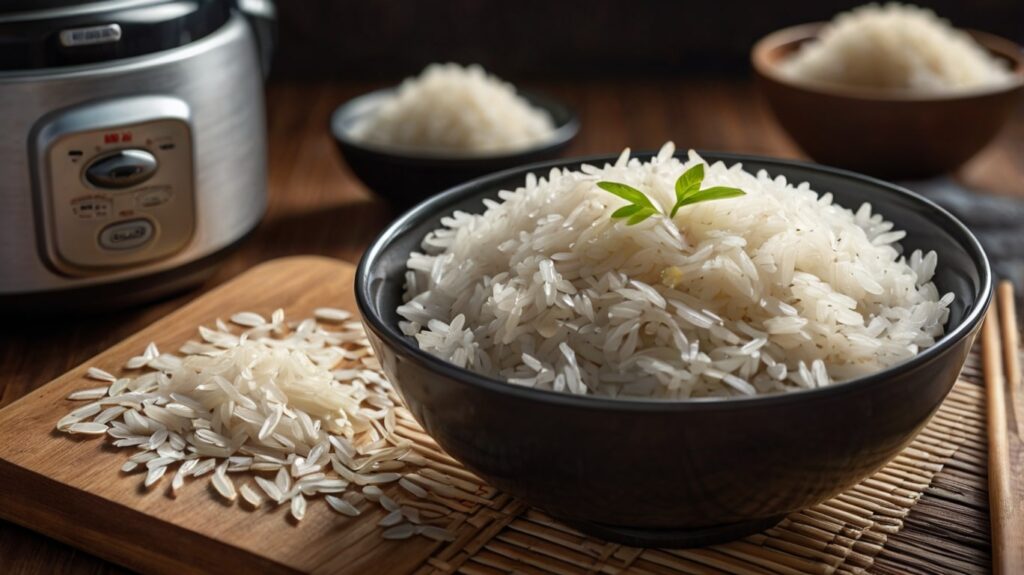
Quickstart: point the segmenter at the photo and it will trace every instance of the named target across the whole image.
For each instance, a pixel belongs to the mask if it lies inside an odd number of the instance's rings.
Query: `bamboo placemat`
[[[512,573],[632,573],[838,574],[870,572],[881,556],[877,571],[922,571],[919,555],[886,548],[891,536],[900,531],[910,511],[944,465],[953,464],[984,492],[986,462],[984,396],[976,353],[972,354],[961,377],[939,410],[913,443],[880,471],[848,491],[818,506],[791,514],[776,527],[736,542],[697,549],[674,550],[632,548],[587,537],[485,484],[451,459],[420,429],[407,411],[401,410],[399,433],[413,441],[435,470],[462,481],[461,488],[482,498],[477,503],[441,498],[420,505],[441,513],[443,506],[454,519],[451,529],[458,535],[454,541],[440,545],[417,570],[417,574],[465,573],[486,575]],[[938,526],[949,523],[955,532],[957,517],[943,517]],[[960,552],[954,545],[949,551],[954,566]]]

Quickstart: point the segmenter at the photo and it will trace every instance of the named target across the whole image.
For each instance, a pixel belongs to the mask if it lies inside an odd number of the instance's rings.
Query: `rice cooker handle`
[[[276,8],[273,0],[236,0],[235,4],[237,8],[247,19],[255,35],[264,79],[269,73],[272,56],[276,42]]]

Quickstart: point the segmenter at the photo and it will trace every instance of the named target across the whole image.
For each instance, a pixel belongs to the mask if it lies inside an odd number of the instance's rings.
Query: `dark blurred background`
[[[712,75],[745,74],[749,49],[758,38],[781,27],[808,22],[826,20],[837,12],[861,5],[864,1],[828,0],[745,1],[739,0],[684,1],[680,0],[520,0],[512,3],[494,0],[278,0],[279,38],[274,77],[291,80],[341,80],[386,79],[414,74],[431,61],[477,62],[502,77],[521,78],[640,76],[689,74]],[[931,8],[958,27],[981,29],[1024,43],[1024,0],[941,0],[913,2]]]

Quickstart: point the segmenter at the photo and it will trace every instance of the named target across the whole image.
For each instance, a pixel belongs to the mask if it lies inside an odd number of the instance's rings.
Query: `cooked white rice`
[[[393,95],[353,127],[353,135],[369,143],[438,152],[478,153],[508,151],[529,147],[550,139],[555,128],[551,117],[546,111],[535,107],[517,94],[514,87],[487,73],[478,64],[465,67],[453,63],[429,65],[418,77],[406,79]]]
[[[685,169],[704,161],[692,150],[685,163],[673,157],[674,146],[669,142],[650,163],[629,158],[628,148],[614,165],[584,166],[580,172],[554,169],[545,177],[527,176],[524,187],[500,193],[501,202],[488,200],[483,214],[454,213],[422,241],[423,252],[409,256],[401,327],[423,349],[456,365],[515,384],[572,393],[673,398],[752,395],[817,387],[870,373],[909,359],[942,335],[953,294],[941,297],[931,280],[938,260],[935,252],[901,255],[900,241],[905,235],[864,203],[855,213],[834,203],[830,193],[818,194],[805,183],[794,186],[783,177],[745,172],[741,165],[707,164],[704,186],[730,186],[744,189],[746,196],[682,207],[673,221],[659,214],[631,227],[609,215],[626,203],[594,185],[599,179],[625,183],[644,191],[664,211],[674,203],[674,182]]]
[[[818,40],[804,45],[795,56],[783,63],[781,70],[792,78],[861,87],[926,92],[940,92],[1000,85],[1009,81],[1011,77],[1005,64],[991,55],[967,34],[954,28],[930,10],[910,5],[892,3],[882,6],[871,4],[838,15],[822,32]]]

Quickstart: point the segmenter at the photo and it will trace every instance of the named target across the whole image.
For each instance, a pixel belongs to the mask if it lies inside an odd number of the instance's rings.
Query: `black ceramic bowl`
[[[540,94],[520,92],[523,97],[534,106],[545,110],[552,116],[556,129],[549,141],[535,146],[509,152],[474,155],[451,155],[446,153],[386,147],[361,141],[352,135],[352,129],[360,117],[369,113],[395,90],[385,89],[365,94],[342,104],[332,114],[330,128],[340,152],[352,170],[370,189],[397,205],[408,207],[453,186],[487,174],[534,162],[556,158],[561,154],[578,132],[579,124],[575,114],[565,105]]]
[[[399,332],[396,308],[401,302],[406,256],[454,209],[480,213],[482,198],[495,198],[499,190],[518,187],[528,172],[546,172],[553,166],[576,168],[582,161],[547,163],[507,171],[461,185],[423,203],[399,218],[375,240],[360,262],[356,279],[357,301],[370,338],[386,373],[426,431],[451,455],[492,484],[589,533],[633,545],[662,546],[700,545],[734,538],[766,528],[790,512],[821,502],[860,481],[897,454],[929,420],[956,381],[989,304],[992,281],[988,261],[977,240],[961,223],[935,204],[905,189],[855,173],[793,161],[710,153],[702,155],[709,161],[742,162],[748,171],[764,170],[796,182],[808,181],[818,193],[833,192],[836,202],[854,210],[865,200],[908,235],[902,243],[906,249],[936,250],[940,258],[935,280],[940,292],[955,293],[945,337],[908,362],[865,377],[824,388],[751,398],[678,401],[626,400],[574,396],[510,385],[460,369],[420,350],[413,339]],[[583,160],[598,165],[614,157]]]

